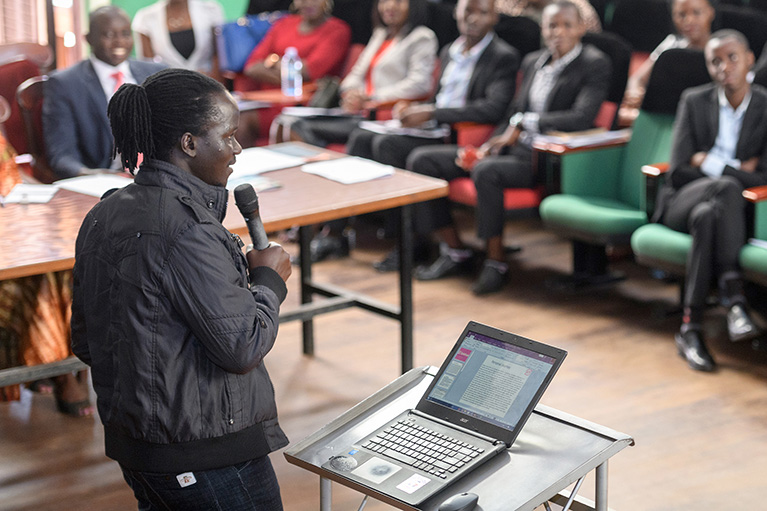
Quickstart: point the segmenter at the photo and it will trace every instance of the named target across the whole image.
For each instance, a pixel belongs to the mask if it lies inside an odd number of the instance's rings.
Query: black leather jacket
[[[153,472],[177,472],[218,468],[260,457],[286,445],[288,440],[278,425],[273,387],[263,362],[277,336],[279,306],[286,296],[286,285],[274,270],[262,266],[249,273],[237,239],[222,226],[229,198],[226,189],[209,185],[167,162],[152,160],[144,163],[133,184],[111,194],[92,209],[84,221],[77,240],[72,312],[72,344],[74,353],[91,367],[99,414],[105,428],[106,454],[128,468]]]

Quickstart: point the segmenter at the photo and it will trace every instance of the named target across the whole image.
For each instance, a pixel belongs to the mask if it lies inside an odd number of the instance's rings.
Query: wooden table
[[[297,167],[268,173],[269,177],[279,181],[282,187],[259,194],[260,212],[267,233],[299,226],[300,250],[301,308],[281,314],[280,321],[299,320],[303,322],[304,353],[313,354],[313,315],[356,306],[400,321],[402,373],[412,368],[412,204],[446,196],[447,184],[443,181],[397,169],[392,177],[351,185],[345,185],[303,172]],[[395,208],[402,208],[402,234],[399,239],[401,264],[400,277],[400,306],[393,306],[337,287],[312,281],[309,247],[313,225],[337,219]],[[8,204],[0,210],[0,280],[71,269],[74,264],[75,240],[81,223],[90,208],[97,202],[96,198],[60,189],[48,204]],[[224,225],[231,231],[247,238],[247,227],[231,196]],[[0,371],[0,386],[29,380],[30,368],[14,368]],[[297,148],[305,151],[324,152],[304,144],[291,143],[277,145],[276,149]],[[50,370],[65,372],[59,367],[77,367],[77,363],[70,359],[67,366],[52,366]],[[35,378],[51,376],[48,372],[34,372]],[[324,295],[328,300],[314,301],[313,295]],[[334,152],[331,157],[344,156]]]

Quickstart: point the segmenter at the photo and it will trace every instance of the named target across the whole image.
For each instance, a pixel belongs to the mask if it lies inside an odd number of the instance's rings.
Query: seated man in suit
[[[585,28],[576,5],[567,0],[556,0],[543,10],[542,34],[546,47],[527,55],[522,64],[522,84],[518,94],[509,106],[505,120],[496,128],[496,134],[477,150],[477,160],[475,166],[466,157],[465,150],[456,146],[426,147],[417,149],[410,154],[406,167],[416,172],[448,180],[469,176],[473,179],[478,194],[476,218],[478,234],[487,243],[487,254],[481,273],[471,289],[478,295],[500,291],[508,275],[502,239],[504,221],[503,188],[535,187],[537,181],[532,162],[531,144],[535,134],[550,131],[577,131],[591,128],[602,103],[606,98],[611,78],[611,66],[608,57],[592,46],[580,44]],[[461,241],[451,216],[447,199],[439,199],[416,206],[417,231],[424,233],[436,232],[441,242],[440,255],[430,266],[416,269],[416,277],[420,280],[434,280],[465,270],[474,255]]]
[[[429,123],[440,124],[449,124],[457,122],[495,123],[501,120],[505,109],[514,94],[516,78],[520,60],[518,52],[495,35],[492,29],[498,18],[493,0],[459,0],[455,9],[455,16],[460,35],[458,39],[441,51],[440,57],[441,71],[436,92],[431,102],[421,104],[397,103],[393,110],[394,117],[399,119],[404,127],[419,127]],[[425,145],[442,144],[443,140],[401,135],[380,135],[358,128],[351,134],[347,147],[349,154],[363,157],[401,168],[405,166],[408,156],[413,149]],[[398,258],[393,252],[376,266],[380,271],[395,270]]]
[[[717,281],[721,303],[728,308],[727,328],[730,341],[743,341],[760,334],[747,312],[738,260],[740,249],[746,241],[746,203],[741,194],[744,188],[767,184],[767,121],[764,116],[767,106],[767,90],[757,85],[751,85],[747,77],[754,62],[754,56],[745,37],[735,30],[723,30],[713,33],[705,48],[706,65],[714,83],[686,90],[682,97],[677,114],[666,186],[661,190],[653,219],[677,231],[692,234],[692,243],[686,266],[683,325],[675,337],[679,352],[693,369],[712,372],[716,366],[703,341],[702,322],[705,303],[712,283]]]
[[[92,52],[90,57],[65,70],[51,74],[44,87],[43,118],[43,133],[46,150],[51,167],[59,179],[100,172],[121,171],[119,163],[112,158],[112,137],[107,115],[107,104],[115,90],[123,83],[140,83],[151,74],[164,68],[161,64],[128,60],[133,46],[133,38],[129,16],[121,9],[114,6],[104,6],[93,11],[89,17],[89,31],[86,37]]]

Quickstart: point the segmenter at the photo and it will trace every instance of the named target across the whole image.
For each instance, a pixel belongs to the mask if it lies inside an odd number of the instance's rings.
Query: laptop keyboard
[[[366,442],[361,446],[376,453],[399,461],[414,468],[444,479],[484,452],[485,450],[418,425],[407,419],[403,419],[388,427],[377,435]]]

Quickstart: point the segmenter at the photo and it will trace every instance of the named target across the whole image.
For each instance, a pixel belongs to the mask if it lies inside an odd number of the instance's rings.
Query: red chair
[[[23,122],[19,107],[15,99],[18,86],[27,79],[41,75],[37,65],[31,61],[24,58],[20,58],[0,64],[0,96],[6,99],[11,106],[11,113],[9,118],[5,123],[8,141],[18,154],[24,154],[30,152],[24,134]]]
[[[539,204],[544,194],[544,186],[533,188],[509,188],[504,190],[504,209],[508,211],[536,208]],[[491,125],[470,123],[458,123],[453,128],[456,133],[457,144],[461,147],[470,146],[479,147],[489,138],[495,127]],[[448,198],[454,202],[473,207],[477,206],[477,193],[471,178],[467,177],[461,177],[450,181]]]
[[[28,79],[19,86],[16,95],[16,99],[22,116],[24,132],[27,146],[32,157],[32,176],[42,183],[51,183],[57,178],[49,165],[45,152],[42,122],[42,111],[44,82],[49,78],[44,75]]]
[[[11,106],[10,118],[5,123],[7,139],[18,154],[24,154],[28,152],[21,115],[18,105],[15,99],[18,86],[29,78],[43,74],[49,70],[53,60],[53,54],[50,47],[34,43],[11,43],[0,45],[0,94]]]
[[[589,33],[583,39],[584,43],[592,44],[605,53],[610,59],[613,70],[613,78],[607,98],[602,104],[594,122],[594,126],[610,130],[615,126],[619,107],[622,100],[628,77],[631,55],[631,46],[618,35],[608,33],[598,34]],[[542,185],[534,189],[518,188],[505,189],[504,194],[504,206],[506,210],[519,210],[537,208],[545,193],[545,187]],[[485,125],[473,125],[469,123],[460,123],[454,127],[457,134],[457,142],[460,147],[471,145],[478,147],[488,139],[494,127]],[[471,179],[467,177],[453,180],[449,185],[449,197],[452,201],[473,207],[476,206],[477,194]],[[534,161],[534,168],[538,168],[538,162]],[[536,158],[538,153],[533,153]]]

